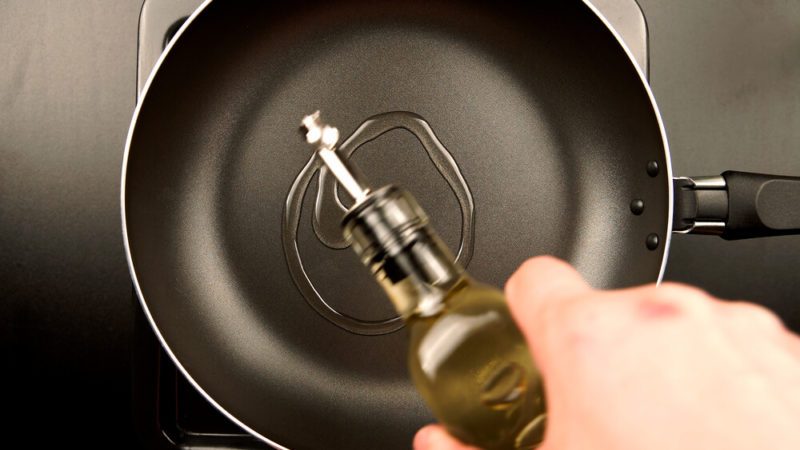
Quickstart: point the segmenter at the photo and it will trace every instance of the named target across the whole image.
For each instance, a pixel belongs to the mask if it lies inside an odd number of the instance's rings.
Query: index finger
[[[563,260],[550,256],[539,256],[527,260],[510,278],[505,287],[505,291],[509,308],[519,328],[525,336],[538,365],[543,369],[545,364],[540,359],[545,354],[542,347],[546,339],[545,335],[548,328],[548,313],[555,310],[554,306],[567,300],[593,292],[592,288],[574,268]]]
[[[509,279],[505,286],[505,290],[510,306],[517,308],[531,308],[545,302],[558,301],[566,297],[571,297],[592,291],[592,289],[576,269],[566,262],[553,256],[539,256],[526,260]]]

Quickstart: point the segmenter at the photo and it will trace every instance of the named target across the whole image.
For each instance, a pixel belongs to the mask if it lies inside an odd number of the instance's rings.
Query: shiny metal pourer
[[[363,179],[347,162],[341,159],[336,151],[336,145],[339,139],[339,132],[337,128],[322,123],[320,119],[320,112],[316,111],[312,114],[304,117],[301,123],[301,127],[308,143],[314,145],[316,152],[337,180],[356,203],[362,202],[368,195],[370,191]]]
[[[455,259],[430,226],[426,214],[411,194],[395,186],[390,185],[374,190],[369,189],[357,168],[339,157],[336,150],[339,135],[337,129],[320,122],[319,111],[302,119],[302,127],[307,141],[312,144],[324,163],[355,201],[342,220],[342,232],[362,261],[382,283],[397,284],[404,280],[413,280],[414,301],[404,301],[396,305],[399,312],[406,316],[416,312],[423,316],[433,315],[441,309],[443,295],[464,276],[463,269],[456,263]],[[396,300],[397,296],[390,293],[390,297]]]

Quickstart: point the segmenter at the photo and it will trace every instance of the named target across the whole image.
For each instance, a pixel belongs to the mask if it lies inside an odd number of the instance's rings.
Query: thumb
[[[532,352],[537,366],[546,374],[548,365],[547,354],[544,350],[549,329],[555,325],[551,319],[557,306],[568,299],[592,292],[592,288],[574,268],[563,260],[550,256],[539,256],[528,260],[512,275],[506,284],[505,289],[508,305],[517,324],[525,337]]]

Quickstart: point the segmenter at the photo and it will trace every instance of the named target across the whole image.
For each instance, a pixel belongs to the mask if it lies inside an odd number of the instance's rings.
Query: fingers
[[[742,328],[743,331],[747,330],[751,331],[755,328],[768,332],[772,334],[785,332],[785,328],[781,320],[775,313],[764,307],[751,302],[741,301],[728,301],[719,303],[717,310],[732,322]]]
[[[770,358],[769,364],[777,368],[781,359],[788,364],[795,365],[800,358],[800,338],[787,329],[781,320],[775,313],[760,305],[743,301],[727,301],[718,303],[717,310],[725,320],[724,325],[730,337],[741,342],[742,349],[759,349],[751,354],[758,359]],[[762,349],[759,348],[759,340],[770,344]],[[785,374],[790,371],[781,369]]]
[[[473,447],[466,446],[448,434],[442,426],[438,425],[429,425],[419,430],[416,435],[413,444],[414,450],[478,450]]]

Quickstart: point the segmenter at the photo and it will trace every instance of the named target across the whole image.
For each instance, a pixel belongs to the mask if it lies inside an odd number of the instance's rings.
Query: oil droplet
[[[494,372],[483,385],[480,399],[483,404],[495,410],[502,410],[511,407],[522,399],[526,391],[526,376],[525,369],[515,362],[511,362],[504,365]]]

